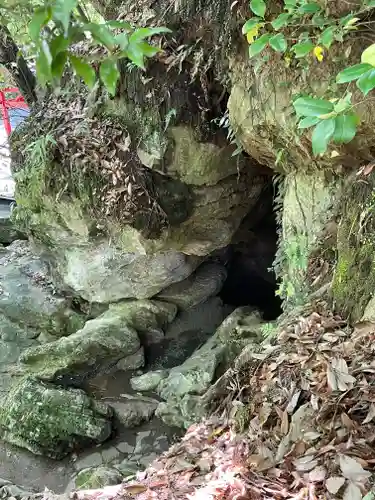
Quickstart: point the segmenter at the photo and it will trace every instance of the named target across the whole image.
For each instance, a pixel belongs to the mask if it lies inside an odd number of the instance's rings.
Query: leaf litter
[[[105,488],[95,495],[84,492],[75,492],[80,500],[95,498],[178,500],[325,499],[366,500],[375,498],[375,422],[375,325],[368,323],[358,324],[353,328],[329,311],[325,303],[317,302],[313,311],[309,310],[299,317],[287,317],[281,325],[274,350],[264,344],[267,356],[246,354],[246,360],[236,371],[232,369],[229,376],[238,378],[221,402],[225,401],[225,412],[222,404],[216,407],[221,410],[209,419],[190,427],[184,437],[130,482],[118,486],[115,494],[106,495]],[[247,427],[242,433],[235,433],[236,412],[231,411],[233,407],[247,410]],[[241,387],[237,395],[233,387]]]

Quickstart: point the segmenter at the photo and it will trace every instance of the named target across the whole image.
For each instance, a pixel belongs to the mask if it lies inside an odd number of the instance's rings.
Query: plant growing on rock
[[[250,8],[254,16],[243,25],[242,30],[249,44],[249,58],[260,56],[263,50],[268,47],[283,55],[286,66],[291,66],[293,59],[299,68],[302,60],[306,62],[301,66],[307,68],[312,57],[321,63],[334,42],[342,43],[346,35],[352,31],[358,29],[362,16],[370,11],[374,6],[374,1],[367,2],[356,11],[340,18],[330,18],[319,3],[302,0],[284,0],[283,12],[273,19],[266,19],[268,7],[264,0],[251,0]],[[359,118],[354,109],[359,103],[351,104],[352,92],[345,92],[343,96],[328,98],[306,95],[300,96],[293,100],[293,106],[299,120],[298,129],[302,130],[314,127],[311,139],[314,156],[326,153],[329,143],[342,144],[349,143],[356,135]],[[355,81],[357,87],[365,97],[375,86],[375,43],[363,50],[360,63],[353,66],[343,68],[336,77],[336,84],[346,84]]]

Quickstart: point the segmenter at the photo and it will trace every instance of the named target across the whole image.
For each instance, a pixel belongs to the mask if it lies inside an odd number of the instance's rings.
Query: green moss
[[[371,175],[366,183],[352,180],[342,198],[342,205],[339,210],[341,215],[338,228],[337,247],[337,259],[334,272],[332,291],[335,304],[339,312],[345,316],[349,316],[352,321],[358,321],[362,316],[365,308],[375,290],[375,176]]]

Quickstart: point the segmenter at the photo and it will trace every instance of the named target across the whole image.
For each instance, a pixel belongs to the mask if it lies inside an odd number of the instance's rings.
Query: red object
[[[8,136],[11,134],[11,126],[9,114],[8,109],[12,108],[16,108],[29,109],[24,99],[17,88],[8,87],[10,88],[5,88],[0,91],[0,105],[2,117],[4,124],[5,129]],[[5,93],[12,93],[16,94],[16,98],[7,99]]]

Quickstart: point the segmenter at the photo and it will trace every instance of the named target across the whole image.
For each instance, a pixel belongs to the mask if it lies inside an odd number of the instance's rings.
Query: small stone
[[[125,459],[120,463],[113,466],[125,477],[132,476],[136,474],[138,472],[139,468],[136,462]]]
[[[146,421],[150,420],[154,414],[159,402],[148,398],[138,398],[127,395],[128,400],[112,402],[110,404],[114,410],[116,416],[121,423],[127,428],[135,427]]]
[[[119,360],[116,366],[117,369],[125,371],[134,370],[138,369],[144,366],[145,362],[144,353],[144,349],[142,346],[137,352],[129,356],[123,358]]]
[[[119,458],[120,457],[120,453],[118,449],[114,447],[109,447],[111,448],[104,449],[101,454],[103,460],[101,461],[105,464],[107,464]]]
[[[155,390],[163,379],[165,379],[168,375],[168,370],[157,370],[150,372],[146,373],[137,377],[133,377],[130,381],[131,386],[133,390],[142,392]]]
[[[77,471],[91,467],[100,466],[103,462],[103,460],[101,455],[99,452],[95,452],[80,459],[75,462],[74,466]]]
[[[132,445],[126,442],[121,442],[116,445],[116,448],[122,453],[124,453],[130,455],[134,452],[134,445]]]

